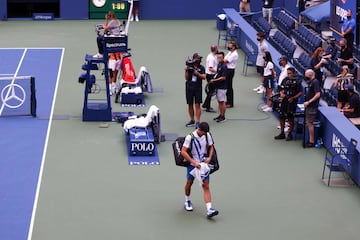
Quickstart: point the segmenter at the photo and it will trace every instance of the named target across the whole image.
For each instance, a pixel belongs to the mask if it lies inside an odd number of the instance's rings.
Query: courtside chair
[[[247,76],[247,69],[250,65],[250,67],[254,67],[256,66],[256,62],[257,54],[246,53],[245,51],[245,56],[243,66],[243,70],[242,72],[244,76]]]
[[[350,176],[351,170],[351,164],[354,159],[358,155],[356,150],[357,142],[356,140],[352,139],[351,139],[348,147],[335,147],[334,150],[338,153],[332,154],[328,149],[326,152],[323,168],[322,179],[323,181],[325,178],[325,172],[326,168],[329,169],[327,184],[329,187],[330,183],[332,172],[342,172],[347,175],[346,179],[350,179],[349,174]]]
[[[224,47],[226,50],[227,44],[229,41],[233,41],[237,42],[237,40],[239,32],[239,27],[237,24],[230,22],[227,18],[226,20],[226,30],[224,31],[220,31],[219,29],[218,38],[218,46],[220,46],[220,42],[221,40],[224,41]]]

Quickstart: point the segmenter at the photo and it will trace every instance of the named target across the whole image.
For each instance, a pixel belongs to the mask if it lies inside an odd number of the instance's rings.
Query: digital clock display
[[[127,0],[89,0],[89,18],[92,19],[104,19],[105,13],[106,15],[109,11],[113,11],[118,19],[127,19],[128,14],[129,4]]]
[[[125,8],[126,6],[124,2],[119,2],[115,3],[112,3],[112,9],[115,10],[125,10]]]

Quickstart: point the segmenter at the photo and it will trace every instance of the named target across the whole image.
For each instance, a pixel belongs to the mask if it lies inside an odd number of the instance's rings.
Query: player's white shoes
[[[184,205],[184,209],[187,211],[193,211],[193,208],[192,203],[189,199],[189,201],[185,201]]]
[[[219,211],[213,208],[210,208],[207,212],[207,218],[211,218],[217,215],[218,215],[219,212],[217,212]]]

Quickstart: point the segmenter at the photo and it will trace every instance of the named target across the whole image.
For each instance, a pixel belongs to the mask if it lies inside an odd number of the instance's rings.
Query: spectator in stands
[[[323,67],[326,62],[326,60],[322,58],[324,51],[325,50],[321,47],[318,47],[314,52],[312,56],[311,55],[311,60],[310,65],[311,69],[315,72],[315,77],[319,82],[321,87],[322,85],[323,87]]]
[[[345,19],[343,24],[341,28],[341,36],[347,40],[347,45],[351,52],[353,51],[354,33],[356,26],[356,22],[354,18],[352,18],[352,14],[351,10],[348,10],[347,13],[347,18]]]
[[[215,75],[217,72],[217,57],[216,55],[218,51],[218,46],[216,45],[211,45],[210,49],[211,51],[208,55],[206,59],[206,64],[205,68],[206,78],[207,82],[208,82],[206,90],[207,95],[205,100],[202,106],[205,110],[207,112],[217,112],[212,108],[211,107],[211,97],[213,96],[215,88],[214,90],[209,83],[211,79],[213,79]]]
[[[261,109],[265,112],[271,112],[272,110],[272,101],[271,103],[272,90],[274,89],[274,85],[275,73],[274,66],[270,52],[266,51],[265,50],[264,58],[265,62],[265,66],[262,81],[263,85],[266,90],[265,89],[266,97],[266,105]]]
[[[229,78],[228,69],[224,59],[224,53],[222,52],[218,52],[217,55],[217,60],[218,64],[217,69],[217,73],[214,79],[213,79],[209,82],[214,85],[214,87],[216,90],[216,97],[218,102],[219,112],[219,116],[217,116],[214,120],[219,123],[226,121],[225,114],[227,106],[226,105],[227,89],[229,85],[227,82]]]
[[[224,59],[224,61],[227,65],[227,71],[228,77],[227,81],[228,85],[226,96],[227,98],[226,107],[231,109],[234,105],[234,97],[233,84],[233,80],[235,72],[235,70],[238,60],[239,57],[236,48],[236,42],[232,41],[228,44],[228,51],[229,51],[226,55]]]
[[[269,23],[272,24],[272,20],[273,6],[274,0],[263,0],[263,4],[262,9],[263,17],[268,20]]]
[[[120,27],[121,23],[120,22],[116,17],[114,12],[113,11],[109,11],[106,15],[105,19],[104,30],[105,33],[109,33],[106,35],[111,35],[116,36],[120,35]],[[99,35],[97,38],[98,53],[93,56],[95,58],[103,58],[104,47],[103,46],[104,37],[103,35]]]
[[[135,21],[138,22],[139,20],[139,6],[140,0],[133,0],[133,9],[132,11],[130,20],[133,21],[135,17]]]
[[[251,12],[250,5],[250,0],[240,0],[239,9],[240,12]]]
[[[354,91],[354,85],[350,84],[349,84],[346,86],[349,97],[349,104],[347,105],[342,109],[340,111],[344,113],[344,115],[348,118],[356,118],[360,117],[360,99],[359,95],[355,92]]]
[[[283,80],[288,76],[288,71],[287,71],[290,66],[288,63],[288,60],[286,56],[281,56],[279,60],[279,65],[281,66],[281,70],[278,80],[278,86],[280,86],[281,85]]]
[[[347,40],[343,38],[339,41],[340,49],[340,55],[338,59],[337,58],[337,63],[338,63],[342,66],[346,65],[349,67],[350,71],[354,76],[356,79],[356,72],[354,71],[353,56],[352,52],[347,46]]]
[[[342,66],[342,70],[341,74],[338,75],[333,85],[334,88],[337,89],[338,94],[337,107],[339,110],[343,108],[348,102],[348,93],[346,89],[346,86],[353,83],[353,76],[354,75],[350,74],[350,71],[347,65],[343,65],[345,66]]]
[[[309,139],[305,146],[309,148],[315,147],[314,132],[314,122],[317,117],[318,112],[318,108],[320,97],[320,85],[318,80],[316,79],[314,71],[311,69],[309,69],[305,71],[305,78],[308,84],[307,92],[305,95],[305,100],[304,104],[305,110],[305,122],[307,126],[309,134]]]
[[[277,139],[275,140],[281,139],[285,139],[285,121],[288,120],[289,126],[288,132],[288,136],[286,137],[286,141],[290,141],[294,139],[292,133],[294,125],[294,115],[296,111],[298,99],[302,94],[302,88],[301,81],[295,77],[297,71],[292,67],[287,68],[287,77],[283,80],[281,85],[279,85],[279,89],[280,89],[279,93],[282,100],[280,104],[280,125],[281,133],[273,138]]]
[[[186,88],[186,101],[188,105],[188,112],[190,120],[187,124],[186,122],[186,127],[195,126],[197,128],[200,122],[201,113],[201,109],[200,105],[202,101],[202,79],[206,79],[205,68],[201,63],[202,58],[198,53],[194,53],[192,58],[193,64],[192,66],[186,66],[185,72]],[[195,105],[195,110],[194,108]]]
[[[296,6],[299,10],[299,23],[303,22],[302,21],[301,16],[301,11],[302,13],[305,9],[305,7],[306,1],[304,0],[297,0],[297,2]]]
[[[324,59],[329,60],[335,60],[338,50],[337,45],[336,47],[336,42],[335,38],[331,38],[328,40],[328,44],[327,47],[323,56]]]
[[[268,51],[268,46],[266,42],[264,41],[265,37],[265,33],[263,32],[259,32],[257,33],[258,47],[258,53],[256,61],[256,67],[257,71],[261,76],[262,77],[263,75],[265,61],[264,63],[264,57],[265,51]],[[260,84],[260,85],[252,90],[256,91],[258,93],[263,93],[265,89],[264,88],[262,84]]]

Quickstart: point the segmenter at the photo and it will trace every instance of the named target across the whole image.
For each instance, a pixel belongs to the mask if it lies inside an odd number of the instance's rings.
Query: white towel
[[[203,183],[203,179],[204,179],[210,174],[210,170],[209,165],[203,162],[199,164],[202,166],[198,169],[199,168],[195,168],[189,173],[196,178],[198,181],[200,186],[202,187]]]

